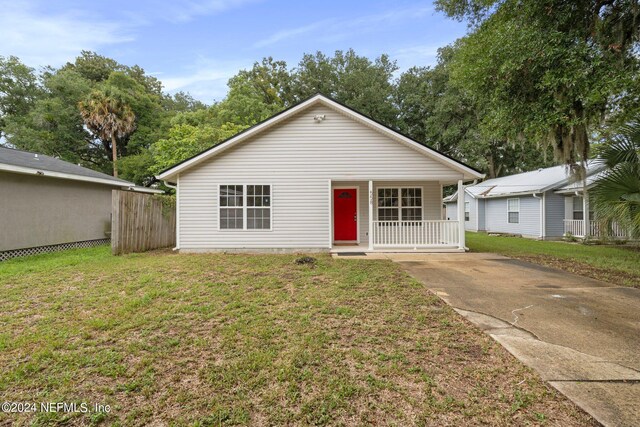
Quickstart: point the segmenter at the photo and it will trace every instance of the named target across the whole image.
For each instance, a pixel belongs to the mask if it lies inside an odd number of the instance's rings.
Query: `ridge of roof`
[[[74,177],[82,178],[82,180],[96,180],[115,185],[125,185],[130,186],[135,185],[128,181],[59,159],[51,156],[3,146],[0,146],[0,170],[19,172],[25,172],[32,171],[36,173],[40,171],[44,171],[63,175],[70,180]]]
[[[502,177],[494,178],[465,188],[472,197],[488,198],[493,197],[501,197],[518,194],[529,194],[547,191],[569,184],[573,178],[567,171],[567,165],[558,165],[547,168],[543,168]],[[601,171],[605,166],[594,160],[587,161],[587,178]]]
[[[388,131],[396,134],[438,155],[443,157],[447,160],[458,164],[463,168],[467,169],[479,175],[483,175],[480,171],[448,155],[421,142],[409,137],[398,130],[384,124],[328,96],[319,92],[289,107],[218,143],[170,167],[165,169],[155,176],[159,179],[164,179],[169,172],[210,152],[230,143],[255,130],[275,120],[279,117],[288,113],[297,108],[299,108],[306,103],[312,104],[310,101],[316,100],[321,101],[326,100],[336,104],[355,115],[360,116],[372,122]]]

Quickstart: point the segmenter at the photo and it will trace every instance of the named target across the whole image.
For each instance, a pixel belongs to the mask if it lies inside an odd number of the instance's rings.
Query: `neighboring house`
[[[516,234],[531,238],[546,239],[558,239],[567,234],[584,237],[585,224],[590,223],[590,235],[600,234],[592,213],[584,215],[585,210],[589,213],[588,202],[583,199],[582,181],[574,181],[564,165],[504,177],[492,179],[474,185],[466,186],[464,190],[464,199],[465,230]],[[452,195],[443,199],[447,219],[457,220],[457,211],[458,191]],[[601,176],[603,167],[592,162],[587,167],[587,189],[593,186],[597,177]],[[621,231],[614,228],[614,235],[621,238]]]
[[[126,189],[149,192],[160,191],[136,186],[132,183],[48,156],[8,148],[0,147],[0,234],[0,261],[17,256],[39,253],[73,247],[85,247],[109,241],[111,214],[111,194],[113,189]]]
[[[322,95],[317,95],[159,174],[158,178],[177,187],[177,249],[184,251],[249,250],[323,251],[422,250],[464,250],[463,222],[441,220],[442,187],[481,178],[481,173]]]

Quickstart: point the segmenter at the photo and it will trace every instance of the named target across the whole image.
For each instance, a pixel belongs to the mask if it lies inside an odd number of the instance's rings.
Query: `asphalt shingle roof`
[[[130,182],[99,172],[52,157],[45,155],[14,149],[4,147],[0,147],[0,164],[4,164],[28,168],[45,171],[61,173],[83,177],[103,179],[112,181],[117,185],[133,185]]]

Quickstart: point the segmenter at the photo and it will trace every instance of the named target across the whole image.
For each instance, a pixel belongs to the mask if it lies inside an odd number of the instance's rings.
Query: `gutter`
[[[119,187],[128,187],[135,186],[135,184],[124,180],[113,180],[105,178],[92,177],[67,173],[51,171],[43,169],[38,169],[26,167],[10,165],[8,164],[0,164],[0,171],[10,172],[29,175],[43,176],[47,177],[71,180],[103,184]]]

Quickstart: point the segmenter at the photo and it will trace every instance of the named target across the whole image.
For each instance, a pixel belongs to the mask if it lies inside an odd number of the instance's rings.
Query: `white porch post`
[[[589,198],[587,188],[583,179],[583,210],[584,232],[584,239],[586,239],[590,236],[591,232],[590,226],[589,203]]]
[[[368,186],[369,191],[368,204],[368,218],[369,222],[368,241],[368,249],[373,250],[374,248],[373,243],[374,245],[373,238],[374,240],[373,231],[373,202],[374,198],[373,189],[373,181],[369,179]]]
[[[465,248],[465,196],[464,189],[463,180],[459,180],[458,183],[457,212],[458,216],[459,236],[459,249],[464,250]]]

